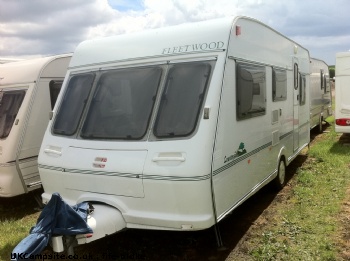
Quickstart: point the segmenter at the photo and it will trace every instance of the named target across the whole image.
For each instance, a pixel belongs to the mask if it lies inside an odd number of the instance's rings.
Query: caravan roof
[[[85,41],[79,44],[75,51],[70,64],[70,69],[74,69],[78,67],[94,67],[105,64],[117,62],[138,61],[145,59],[171,57],[178,59],[183,55],[194,55],[199,53],[218,52],[227,51],[228,56],[244,58],[250,57],[253,60],[268,64],[273,64],[283,67],[290,62],[290,57],[294,54],[298,53],[304,55],[298,56],[303,60],[301,66],[305,64],[309,65],[309,55],[307,50],[292,40],[266,25],[252,18],[241,16],[236,17],[227,17],[195,23],[188,23],[179,25],[108,37]],[[236,42],[236,38],[241,39]]]
[[[66,68],[63,66],[53,66],[49,64],[52,61],[59,58],[72,56],[72,54],[65,54],[61,55],[39,58],[26,60],[8,63],[4,64],[0,64],[0,89],[3,85],[24,83],[33,82],[37,80],[39,76],[44,77],[53,77],[56,75],[65,75]],[[56,70],[65,70],[59,72]],[[48,64],[48,67],[44,66]],[[41,75],[42,71],[44,74]]]

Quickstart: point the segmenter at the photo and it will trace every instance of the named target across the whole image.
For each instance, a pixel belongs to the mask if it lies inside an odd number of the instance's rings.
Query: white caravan
[[[67,76],[44,137],[39,156],[39,170],[45,192],[41,195],[45,204],[54,192],[59,192],[63,199],[70,205],[85,201],[93,203],[95,210],[87,222],[94,231],[92,236],[77,235],[78,244],[86,243],[127,228],[174,230],[200,230],[214,226],[228,214],[270,181],[274,180],[279,188],[285,184],[285,168],[310,141],[309,106],[309,91],[310,59],[308,51],[298,44],[258,21],[245,17],[235,17],[187,24],[82,42],[77,48],[70,63]]]
[[[37,165],[37,159],[42,139],[49,120],[49,114],[52,109],[55,102],[66,73],[71,56],[71,54],[8,63],[0,65],[0,197],[11,197],[28,192],[41,187],[40,178]]]
[[[318,127],[318,128],[321,133],[323,129],[322,124],[324,120],[328,117],[332,115],[332,100],[330,84],[329,77],[329,72],[328,65],[323,61],[315,58],[311,58],[310,61],[310,116],[310,128]]]
[[[342,52],[336,54],[335,79],[336,77],[335,84],[335,131],[341,133],[350,133],[350,52]]]

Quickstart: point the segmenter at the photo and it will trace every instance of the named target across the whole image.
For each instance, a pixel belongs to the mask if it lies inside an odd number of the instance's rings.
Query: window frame
[[[287,80],[287,70],[274,67],[272,67],[272,101],[274,102],[283,101],[287,100],[288,93],[287,89],[288,91],[287,85],[288,87]],[[277,81],[276,72],[283,72],[285,77],[285,83],[283,87],[285,89],[284,94],[285,92],[285,96],[277,97],[276,92],[277,94],[277,86],[281,86],[279,85],[277,85]]]
[[[266,90],[267,92],[267,82],[266,78],[267,74],[266,65],[254,63],[251,63],[243,61],[237,61],[236,64],[236,75],[235,79],[236,93],[236,117],[237,121],[240,121],[249,119],[266,115],[267,107]],[[252,82],[251,90],[252,94],[251,101],[251,108],[254,105],[253,100],[255,95],[254,92],[257,84],[259,84],[259,95],[261,95],[260,92],[262,91],[263,106],[263,110],[255,112],[248,112],[252,110],[250,109],[249,111],[240,113],[240,109],[239,106],[242,106],[242,102],[240,99],[245,95],[241,94],[242,87],[240,90],[239,78],[240,74],[239,71],[241,66],[252,69],[255,67],[255,70],[260,68],[260,72],[263,73],[263,83],[262,81],[263,86],[260,85],[260,83],[255,83],[252,77]],[[242,76],[242,80],[244,80]]]
[[[198,129],[200,116],[202,113],[205,102],[209,88],[212,76],[215,66],[217,60],[207,59],[201,60],[192,60],[174,63],[169,64],[168,70],[165,76],[164,84],[161,89],[160,98],[159,104],[155,110],[155,119],[152,128],[152,134],[155,140],[172,139],[181,139],[191,137],[196,131]],[[195,64],[201,64],[206,66],[210,66],[208,73],[208,77],[206,78],[204,86],[200,95],[201,96],[200,100],[200,104],[198,105],[196,114],[192,123],[193,123],[191,130],[186,133],[179,134],[173,133],[169,133],[166,135],[159,132],[157,134],[157,126],[159,123],[160,112],[162,108],[162,100],[164,97],[165,92],[169,91],[168,87],[169,77],[172,69],[178,66],[182,65],[189,66]]]
[[[61,100],[60,99],[60,104],[53,122],[51,130],[51,133],[55,135],[70,137],[74,137],[77,133],[79,129],[80,124],[84,117],[85,111],[86,106],[87,106],[91,91],[92,90],[95,83],[96,76],[96,72],[83,72],[81,73],[73,74],[70,76],[65,89]],[[92,77],[89,89],[88,89],[85,101],[81,109],[80,114],[80,115],[76,121],[74,130],[68,133],[61,132],[55,127],[58,121],[61,120],[61,113],[67,113],[61,111],[65,104],[66,97],[71,93],[72,89],[69,89],[70,84],[73,78],[79,77],[80,76],[90,76]]]
[[[27,89],[0,89],[0,105],[2,102],[2,100],[5,94],[12,94],[12,95],[17,93],[22,95],[19,98],[20,101],[19,102],[15,115],[8,125],[7,129],[4,129],[3,133],[1,133],[0,140],[3,140],[7,138],[10,134],[14,124],[15,126],[16,124],[16,119],[19,112],[21,108],[27,92]],[[6,117],[5,120],[6,122]],[[6,124],[4,127],[5,128]]]
[[[306,87],[306,75],[300,73],[299,76],[299,82],[300,80],[299,87],[300,85],[299,92],[299,97],[300,97],[299,101],[299,105],[302,106],[306,104],[306,94],[307,96]]]
[[[49,90],[51,106],[51,109],[52,111],[55,105],[59,94],[62,87],[63,81],[64,80],[51,80],[49,83]],[[58,87],[57,88],[57,83],[60,86]],[[58,92],[57,90],[58,88]]]
[[[156,102],[163,77],[164,73],[164,69],[162,65],[151,66],[141,66],[133,67],[117,68],[113,68],[106,70],[101,71],[94,81],[94,86],[91,92],[90,97],[90,101],[85,111],[85,115],[82,120],[81,129],[78,134],[79,138],[89,140],[113,140],[117,141],[124,140],[141,140],[145,137],[148,132],[152,117],[154,113],[154,109],[156,106]],[[113,73],[114,70],[119,74],[124,72],[124,75],[127,71],[136,70],[140,70],[144,69],[155,69],[159,71],[159,78],[157,78],[157,83],[152,100],[153,102],[149,111],[148,118],[145,122],[144,132],[140,135],[136,137],[129,135],[110,137],[105,136],[105,137],[100,136],[96,137],[92,137],[88,136],[84,132],[85,128],[89,128],[88,121],[95,119],[89,118],[93,104],[94,99],[100,94],[101,88],[100,82],[106,79],[104,77],[112,76],[118,75]],[[119,88],[119,92],[126,88]],[[105,92],[108,88],[104,90]],[[130,109],[134,109],[133,107]]]

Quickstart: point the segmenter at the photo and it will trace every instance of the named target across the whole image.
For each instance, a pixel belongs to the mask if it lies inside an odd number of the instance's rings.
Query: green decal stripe
[[[200,176],[192,176],[188,177],[180,176],[168,176],[150,175],[143,175],[143,179],[154,180],[161,180],[178,181],[198,181],[210,179],[210,174],[206,174],[208,175]]]
[[[289,131],[291,132],[288,132],[280,136],[280,140],[281,140],[293,134],[293,131]]]
[[[40,168],[52,170],[69,173],[74,173],[90,175],[97,175],[111,176],[129,178],[140,178],[150,180],[159,180],[180,181],[197,181],[206,180],[210,178],[210,174],[209,174],[202,176],[188,176],[190,177],[182,176],[172,176],[150,175],[135,174],[125,173],[112,172],[102,171],[85,170],[79,169],[72,169],[49,166],[40,164],[39,167]]]
[[[250,152],[236,158],[234,160],[227,164],[214,171],[213,172],[213,176],[215,176],[224,171],[232,167],[238,163],[257,153],[262,150],[267,148],[272,145],[272,142],[269,142],[255,149]],[[287,133],[286,133],[281,136],[280,139],[281,140],[291,135],[293,133],[292,131]]]
[[[150,175],[135,174],[114,172],[100,171],[87,170],[77,169],[67,169],[60,167],[51,166],[40,164],[39,163],[38,167],[44,169],[53,170],[61,172],[77,173],[81,174],[96,175],[100,175],[121,177],[130,178],[138,178],[142,177],[142,179],[153,180],[158,180],[181,181],[198,181],[210,179],[210,174],[205,175],[201,176],[187,176],[189,177],[181,176],[172,176]],[[246,153],[236,158],[229,163],[221,167],[213,172],[213,177],[224,171],[232,167],[238,163],[257,153],[262,150],[267,148],[272,145],[272,142],[269,142],[255,149],[248,153]],[[279,140],[281,140],[287,137],[293,133],[292,131],[282,135]]]
[[[46,169],[50,170],[63,171],[63,168],[59,167],[50,166],[46,165],[38,164],[38,168]]]

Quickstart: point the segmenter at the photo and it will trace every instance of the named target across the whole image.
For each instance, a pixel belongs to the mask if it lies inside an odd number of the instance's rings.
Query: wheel
[[[274,184],[275,189],[279,191],[280,190],[285,186],[286,182],[286,167],[285,162],[283,158],[281,158],[278,165],[278,172],[276,177],[273,181],[273,186]]]

